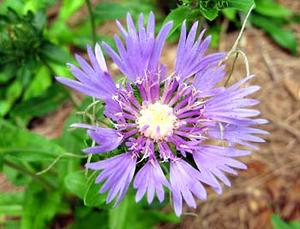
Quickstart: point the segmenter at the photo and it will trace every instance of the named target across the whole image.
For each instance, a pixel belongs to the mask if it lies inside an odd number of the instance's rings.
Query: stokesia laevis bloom
[[[238,161],[236,157],[248,155],[250,151],[238,149],[239,146],[256,147],[250,142],[263,142],[262,138],[254,135],[268,133],[251,126],[264,124],[267,120],[254,118],[259,112],[249,108],[259,101],[245,97],[259,90],[258,86],[242,87],[252,76],[247,77],[227,88],[216,85],[225,77],[224,66],[218,65],[226,53],[206,54],[211,37],[204,38],[204,30],[197,36],[198,22],[194,23],[188,34],[184,21],[182,25],[173,74],[168,74],[164,65],[160,63],[160,57],[165,41],[172,26],[172,21],[165,24],[155,37],[155,20],[152,12],[145,27],[143,13],[139,16],[137,29],[129,13],[127,17],[127,30],[117,20],[117,24],[122,36],[122,40],[115,34],[116,51],[104,42],[100,44],[127,79],[126,83],[115,84],[108,70],[100,45],[96,44],[94,52],[89,46],[87,50],[90,63],[77,55],[78,67],[70,64],[71,71],[76,80],[58,77],[58,81],[82,93],[105,102],[105,117],[113,122],[113,128],[74,123],[73,127],[86,128],[88,135],[98,144],[83,151],[89,154],[99,154],[109,152],[119,147],[125,149],[123,153],[97,162],[88,163],[85,167],[101,171],[95,182],[103,184],[99,193],[108,192],[107,204],[116,198],[116,206],[123,199],[131,183],[136,190],[136,201],[140,201],[145,194],[149,204],[153,201],[155,194],[162,203],[166,187],[171,192],[174,209],[178,216],[182,213],[183,200],[191,207],[196,207],[195,197],[205,201],[207,194],[204,185],[209,186],[218,193],[222,193],[221,182],[230,187],[230,182],[225,173],[237,175],[236,169],[246,169],[246,165]],[[223,144],[212,145],[217,140]]]

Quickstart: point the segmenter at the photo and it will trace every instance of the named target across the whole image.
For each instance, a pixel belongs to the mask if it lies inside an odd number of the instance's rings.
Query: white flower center
[[[155,140],[160,140],[167,136],[172,134],[173,133],[174,125],[176,121],[176,117],[173,112],[173,109],[169,106],[165,104],[161,104],[160,102],[157,102],[153,104],[150,104],[142,108],[140,112],[140,115],[137,120],[137,123],[140,130],[146,137],[149,137]]]

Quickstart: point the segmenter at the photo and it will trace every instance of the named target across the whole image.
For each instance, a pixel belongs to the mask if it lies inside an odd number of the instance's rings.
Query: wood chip
[[[286,76],[284,79],[284,84],[289,93],[297,100],[300,100],[300,75],[289,75],[291,76]]]

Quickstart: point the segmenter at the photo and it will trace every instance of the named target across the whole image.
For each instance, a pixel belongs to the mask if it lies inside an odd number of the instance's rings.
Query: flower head
[[[94,52],[90,47],[87,48],[90,64],[77,54],[76,58],[80,66],[69,65],[76,80],[57,77],[58,81],[78,91],[103,101],[105,105],[105,115],[113,124],[113,128],[96,126],[84,124],[74,124],[73,127],[86,128],[89,136],[98,144],[83,151],[92,154],[108,152],[122,146],[124,152],[119,155],[97,162],[86,164],[88,168],[101,171],[95,182],[104,182],[100,192],[108,192],[107,202],[111,202],[116,197],[116,205],[122,200],[132,181],[137,192],[135,200],[139,201],[145,194],[149,203],[153,201],[155,194],[160,201],[164,201],[164,192],[166,188],[171,190],[174,209],[177,215],[182,214],[182,199],[191,207],[196,207],[195,197],[202,200],[206,199],[207,194],[204,185],[207,185],[220,194],[222,190],[219,180],[230,186],[226,173],[237,175],[235,169],[246,169],[245,165],[234,158],[247,155],[249,151],[238,149],[239,145],[254,147],[250,142],[260,142],[264,140],[253,134],[266,134],[266,132],[250,126],[267,123],[265,119],[253,119],[260,112],[247,108],[258,103],[255,99],[244,98],[260,88],[256,86],[242,87],[252,76],[247,77],[228,88],[216,86],[225,76],[224,66],[219,64],[226,54],[222,53],[205,54],[210,42],[210,37],[204,38],[204,31],[197,37],[198,22],[194,23],[188,35],[185,22],[182,25],[173,74],[168,75],[165,66],[159,62],[165,41],[172,26],[172,22],[165,23],[156,37],[154,31],[155,25],[154,14],[150,13],[146,27],[142,13],[139,17],[137,29],[129,13],[127,16],[127,30],[117,21],[118,26],[122,36],[122,41],[116,34],[115,39],[117,51],[113,50],[109,45],[103,42],[102,46],[120,70],[128,79],[126,83],[115,84],[108,70],[100,45],[96,44]],[[223,146],[213,145],[217,140],[222,141]]]

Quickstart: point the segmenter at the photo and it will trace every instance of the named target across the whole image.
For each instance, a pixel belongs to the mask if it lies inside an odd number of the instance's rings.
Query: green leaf
[[[61,196],[59,192],[55,191],[47,192],[35,183],[31,183],[27,189],[26,189],[23,214],[22,216],[21,229],[34,229],[49,228],[49,223],[53,218],[59,210],[59,206],[61,205]]]
[[[47,22],[47,16],[44,12],[40,11],[39,11],[34,15],[34,19],[33,23],[34,27],[38,30],[43,31],[43,29],[45,26]]]
[[[0,199],[0,205],[9,205],[16,204],[14,205],[22,204],[22,203],[24,199],[24,192],[1,192]]]
[[[225,16],[227,18],[232,21],[235,21],[237,12],[236,9],[230,8],[225,8],[227,9],[223,9],[222,12]]]
[[[56,157],[66,152],[65,150],[58,145],[51,141],[41,136],[14,126],[8,122],[0,119],[0,154],[9,154],[14,156],[21,160],[35,161],[52,160]]]
[[[22,214],[22,210],[23,210],[22,204],[24,197],[24,193],[22,192],[1,192],[0,199],[0,215],[19,216]]]
[[[255,11],[261,14],[261,15],[273,17],[279,18],[283,18],[292,16],[292,12],[287,8],[286,8],[279,4],[272,1],[267,0],[259,0],[261,1],[256,1],[256,6]]]
[[[105,202],[106,196],[105,194],[100,194],[99,191],[101,187],[101,184],[95,184],[95,180],[97,176],[97,172],[95,170],[89,177],[86,184],[87,184],[86,191],[84,195],[84,204],[89,207],[102,207]]]
[[[11,79],[15,76],[15,65],[13,64],[7,64],[1,68],[0,75],[0,84],[5,83]]]
[[[173,21],[173,26],[169,34],[169,36],[174,33],[177,29],[177,28],[181,26],[182,23],[187,17],[191,11],[191,8],[185,6],[181,6],[171,11],[165,19],[164,22],[164,24],[168,22],[169,21]]]
[[[3,215],[16,216],[20,216],[22,213],[23,209],[22,205],[0,205],[0,216]]]
[[[5,100],[0,100],[0,117],[5,115],[8,113],[15,102],[20,96],[22,93],[22,83],[20,80],[16,79],[15,78],[14,82],[9,85],[6,91]]]
[[[69,191],[70,191],[80,198],[83,199],[86,191],[87,185],[87,178],[85,175],[85,171],[75,171],[75,172],[68,174],[65,178],[65,185]]]
[[[12,219],[10,220],[5,220],[2,225],[3,225],[3,229],[19,229],[20,227],[20,222],[21,221]]]
[[[56,76],[63,76],[71,78],[73,78],[70,72],[70,69],[64,65],[52,62],[49,62],[49,65],[54,72]],[[68,63],[72,63],[73,62],[73,58],[69,60]]]
[[[227,3],[226,3],[228,8],[234,8],[238,10],[240,10],[246,13],[247,12],[248,12],[251,7],[251,6],[255,4],[254,0],[226,0]]]
[[[300,227],[300,222],[298,221],[296,221],[286,222],[281,219],[280,216],[273,214],[271,220],[273,228],[274,229],[299,229]]]
[[[104,2],[96,5],[95,9],[93,11],[94,14],[96,19],[102,21],[107,20],[111,20],[120,18],[125,16],[126,14],[130,9],[127,7],[121,4],[117,3]]]
[[[209,33],[212,37],[210,45],[212,47],[217,47],[217,46],[219,43],[220,36],[221,30],[221,26],[219,25],[213,25],[215,26],[211,26],[208,31],[208,35]]]
[[[51,43],[47,43],[43,45],[40,50],[40,54],[45,61],[50,61],[56,63],[62,64],[64,65],[72,59],[72,58],[69,52],[65,49],[57,45],[55,45]]]
[[[10,101],[6,100],[2,100],[1,102],[0,100],[0,117],[2,117],[9,112],[10,108],[11,108],[12,104]]]
[[[300,229],[300,221],[290,221],[289,224],[291,228],[292,229]]]
[[[1,153],[0,155],[0,173],[3,169],[4,163],[4,157]]]
[[[18,99],[22,92],[22,83],[20,81],[16,80],[9,86],[9,87],[7,91],[7,92],[6,96],[8,101],[12,103],[17,99]]]
[[[290,50],[290,51],[293,55],[297,54],[297,40],[294,34],[290,31],[283,28],[279,25],[275,23],[267,18],[257,15],[252,15],[250,18],[251,22],[256,26],[262,29],[268,33],[276,43],[282,47]]]
[[[51,76],[49,70],[45,66],[41,66],[40,68],[24,93],[23,100],[27,100],[31,98],[36,97],[40,95],[51,85],[52,81]]]
[[[218,15],[219,10],[216,8],[212,9],[208,9],[202,8],[200,6],[200,11],[203,16],[207,19],[211,21],[215,19]]]
[[[137,221],[133,224],[135,225],[135,229],[154,228],[155,228],[156,225],[161,223],[176,224],[180,223],[180,218],[176,216],[173,212],[169,213],[164,212],[160,212],[159,209],[153,210],[139,209],[136,213],[135,221]],[[126,228],[130,229],[130,225]],[[133,204],[137,204],[135,203],[133,202]]]
[[[46,36],[57,43],[61,44],[65,44],[65,45],[69,44],[73,44],[75,42],[72,40],[76,39],[73,32],[70,28],[65,22],[66,21],[59,20],[55,20],[57,21],[54,21],[50,28],[46,32]],[[74,32],[78,30],[78,28],[74,31]]]
[[[110,228],[108,226],[107,220],[108,222],[108,212],[106,211],[93,211],[93,209],[84,207],[80,208],[78,206],[76,209],[75,215],[75,219],[73,223],[70,228],[71,229],[82,229],[86,228],[87,229],[91,228],[95,228],[95,225],[101,225],[101,229],[106,229]]]
[[[86,130],[82,128],[70,128],[70,125],[74,123],[84,122],[81,116],[79,119],[77,112],[79,111],[83,111],[88,105],[92,103],[92,98],[88,97],[86,97],[80,105],[79,108],[75,109],[65,122],[64,125],[62,133],[60,137],[57,142],[63,147],[63,148],[68,149],[69,152],[75,153],[82,154],[82,149],[87,147],[85,140],[87,139],[87,137]],[[104,117],[103,115],[104,109],[97,109],[100,105],[96,106],[97,119],[103,119]]]
[[[142,202],[136,203],[134,196],[136,195],[130,189],[124,199],[118,207],[109,210],[109,227],[112,229],[137,229],[154,228],[154,226],[162,222],[173,223],[175,224],[180,222],[180,218],[177,217],[173,212],[169,213],[161,212],[158,210],[161,208],[155,209],[149,209],[149,205],[146,203],[147,208],[144,208]],[[154,206],[154,202],[153,204],[150,206]]]
[[[297,14],[294,14],[291,20],[291,22],[300,23],[300,13],[295,13]]]
[[[45,10],[53,5],[56,1],[57,0],[29,0],[31,1],[26,1],[22,4],[24,4],[24,12],[31,11],[35,12],[39,10]]]
[[[132,196],[128,193],[119,206],[110,210],[109,211],[109,228],[112,229],[128,229],[132,228],[132,225],[136,225],[137,220],[136,215],[139,210],[140,206],[139,204],[135,203],[133,196]]]
[[[59,16],[59,20],[64,21],[65,21],[77,11],[85,2],[84,0],[75,0],[77,1],[71,0],[64,0],[60,9]]]
[[[12,115],[18,117],[39,117],[44,115],[58,108],[64,100],[69,96],[63,87],[57,84],[53,84],[55,85],[50,86],[41,96],[35,97],[29,100],[21,102],[22,103],[17,104],[11,112]]]
[[[4,0],[6,1],[1,1],[0,8],[0,12],[1,14],[5,14],[6,13],[8,8],[12,8],[13,9],[19,13],[24,13],[24,2],[21,0],[13,0],[15,1],[8,0]]]

